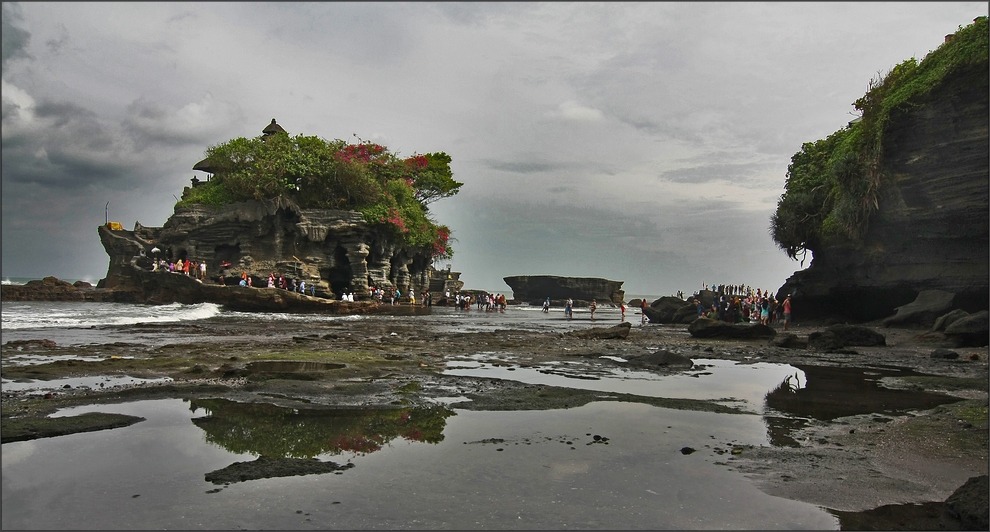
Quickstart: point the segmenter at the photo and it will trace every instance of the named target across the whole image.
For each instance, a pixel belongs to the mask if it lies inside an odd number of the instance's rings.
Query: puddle
[[[260,361],[247,364],[245,368],[248,372],[255,373],[316,373],[345,368],[345,364],[335,363],[307,362],[300,361]]]
[[[903,389],[893,389],[880,386],[883,378],[920,375],[912,370],[899,368],[844,368],[797,365],[806,378],[802,382],[787,376],[765,396],[766,411],[764,416],[771,444],[781,446],[799,446],[791,436],[791,432],[807,426],[809,420],[830,421],[838,418],[866,414],[901,414],[914,410],[927,410],[942,404],[956,402],[961,399],[941,394]]]
[[[137,384],[158,383],[172,382],[170,377],[148,379],[135,377],[116,376],[95,376],[41,380],[20,379],[16,380],[3,379],[1,385],[4,391],[45,390],[54,390],[68,388],[99,388],[103,389]]]
[[[69,360],[89,362],[101,362],[107,359],[107,357],[93,356],[76,356],[70,355],[54,356],[25,354],[21,355],[4,356],[3,363],[4,367],[18,367],[43,364],[64,360]],[[116,358],[123,358],[132,359],[132,356],[124,356]]]
[[[758,417],[664,409],[641,404],[600,402],[565,410],[513,412],[478,412],[443,408],[378,410],[293,409],[215,400],[160,400],[80,407],[61,411],[60,416],[95,411],[143,416],[147,420],[129,427],[3,445],[2,528],[71,529],[84,522],[88,528],[327,529],[558,529],[581,528],[614,529],[837,529],[838,518],[815,505],[765,495],[731,467],[714,463],[727,460],[711,451],[714,446],[767,444],[765,429]],[[245,462],[256,471],[277,462],[285,475],[258,476],[237,467]],[[320,462],[325,472],[294,475],[291,467]],[[700,450],[688,456],[680,451],[687,445]],[[245,477],[217,477],[226,470]]]
[[[510,380],[531,384],[538,384],[604,392],[621,393],[655,397],[745,402],[745,405],[734,404],[757,413],[762,413],[766,394],[787,378],[800,385],[805,379],[803,371],[791,365],[758,362],[748,363],[711,359],[694,359],[695,365],[689,370],[671,374],[627,369],[608,364],[596,366],[581,362],[553,362],[524,368],[514,363],[510,354],[482,353],[476,355],[448,360],[444,374]]]

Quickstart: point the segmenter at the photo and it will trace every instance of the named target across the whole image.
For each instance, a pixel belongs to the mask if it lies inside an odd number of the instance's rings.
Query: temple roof
[[[277,133],[287,133],[281,126],[277,124],[275,119],[273,118],[270,124],[264,128],[262,132],[266,136],[271,135]]]

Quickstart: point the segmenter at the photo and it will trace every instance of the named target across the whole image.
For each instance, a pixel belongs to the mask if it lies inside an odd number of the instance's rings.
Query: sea
[[[593,390],[605,399],[615,394],[714,400],[741,407],[745,414],[696,412],[607,399],[562,409],[477,411],[457,407],[469,400],[453,388],[429,410],[409,408],[331,412],[209,400],[157,399],[59,409],[53,417],[98,412],[135,415],[146,419],[129,427],[2,444],[2,528],[7,529],[508,529],[837,529],[840,521],[827,508],[765,494],[733,467],[731,449],[774,445],[774,422],[788,414],[767,409],[763,396],[783,385],[804,386],[802,370],[785,364],[720,360],[715,352],[687,372],[671,375],[620,369],[606,363],[592,378],[575,373],[577,366],[563,361],[534,366],[519,364],[510,353],[480,350],[447,358],[444,374]],[[573,319],[564,318],[562,310],[510,304],[504,313],[436,307],[426,316],[340,316],[234,312],[210,303],[154,305],[103,303],[2,301],[2,341],[50,339],[63,346],[127,342],[147,347],[191,340],[209,342],[198,329],[219,322],[244,324],[246,331],[279,322],[303,325],[336,321],[346,325],[366,320],[418,320],[426,330],[467,332],[521,329],[554,333],[621,322],[621,309],[601,306],[593,323],[586,309],[575,309]],[[271,458],[316,460],[341,466],[328,473],[217,481],[216,473]],[[1,389],[54,394],[63,386],[101,388],[144,382],[137,376],[107,375],[83,380],[2,380]],[[4,349],[3,366],[47,362],[45,358]],[[639,309],[627,309],[625,319],[640,327]],[[620,359],[625,353],[613,349],[601,355]]]

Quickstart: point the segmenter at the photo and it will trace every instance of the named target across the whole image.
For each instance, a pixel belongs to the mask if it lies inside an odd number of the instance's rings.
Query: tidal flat
[[[44,331],[21,330],[2,349],[3,528],[553,528],[705,528],[852,529],[862,525],[865,513],[890,504],[904,509],[883,521],[889,529],[918,504],[939,504],[970,477],[987,473],[987,348],[961,348],[957,361],[929,357],[936,345],[919,330],[878,328],[889,345],[833,354],[775,347],[762,340],[694,340],[682,326],[634,325],[625,339],[584,339],[568,332],[619,324],[619,312],[604,308],[594,323],[579,313],[574,320],[511,308],[504,314],[439,308],[430,316],[319,320],[241,315],[182,322],[88,327],[83,334],[60,333],[60,341],[43,343]],[[77,432],[65,427],[95,413],[141,420],[115,428]],[[662,350],[690,358],[689,367],[645,367],[629,361]],[[12,427],[61,425],[61,435],[6,441]],[[806,323],[791,330],[801,336],[819,329]]]

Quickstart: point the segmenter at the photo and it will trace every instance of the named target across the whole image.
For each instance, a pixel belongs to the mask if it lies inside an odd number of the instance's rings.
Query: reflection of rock
[[[747,325],[743,324],[733,324],[702,317],[694,320],[688,327],[688,331],[693,337],[700,338],[724,338],[741,339],[772,338],[777,334],[773,328],[760,324]]]
[[[694,364],[692,360],[685,356],[665,350],[660,350],[656,352],[643,355],[626,355],[627,366],[648,368],[655,367],[678,367],[691,368]]]
[[[573,331],[566,333],[567,335],[585,339],[625,339],[628,335],[631,329],[631,322],[623,322],[612,327],[604,328],[595,328]]]
[[[623,302],[624,292],[620,289],[624,281],[612,281],[600,278],[587,278],[540,275],[531,276],[516,276],[504,277],[504,282],[511,288],[515,301],[534,301],[541,305],[547,296],[554,300],[572,298],[576,300],[596,300],[600,302],[610,302],[617,305]]]
[[[323,462],[317,459],[293,458],[272,458],[261,456],[253,462],[236,462],[224,468],[205,474],[205,481],[217,484],[228,484],[250,480],[266,478],[320,474],[346,470],[356,466],[352,463],[342,465],[332,462]]]
[[[3,417],[0,429],[0,441],[5,444],[9,442],[24,441],[40,438],[61,436],[78,433],[125,427],[145,420],[145,418],[121,414],[91,412],[73,416],[34,418],[26,418],[22,419]]]
[[[271,457],[309,458],[323,454],[337,454],[343,452],[369,453],[376,451],[393,439],[400,437],[408,440],[435,443],[442,441],[446,417],[454,415],[453,411],[441,406],[425,408],[337,409],[321,408],[289,408],[266,403],[240,403],[224,399],[197,399],[190,402],[190,410],[205,409],[209,416],[193,418],[192,422],[206,433],[206,440],[235,453],[248,453]]]
[[[961,399],[942,394],[901,389],[891,389],[879,385],[879,380],[886,376],[899,377],[915,375],[913,371],[872,369],[868,370],[879,375],[867,375],[862,368],[847,368],[801,365],[794,366],[804,372],[805,383],[802,388],[790,377],[764,397],[766,406],[794,417],[807,418],[828,421],[841,417],[870,413],[891,412],[914,410],[926,410],[942,404],[956,402]]]

